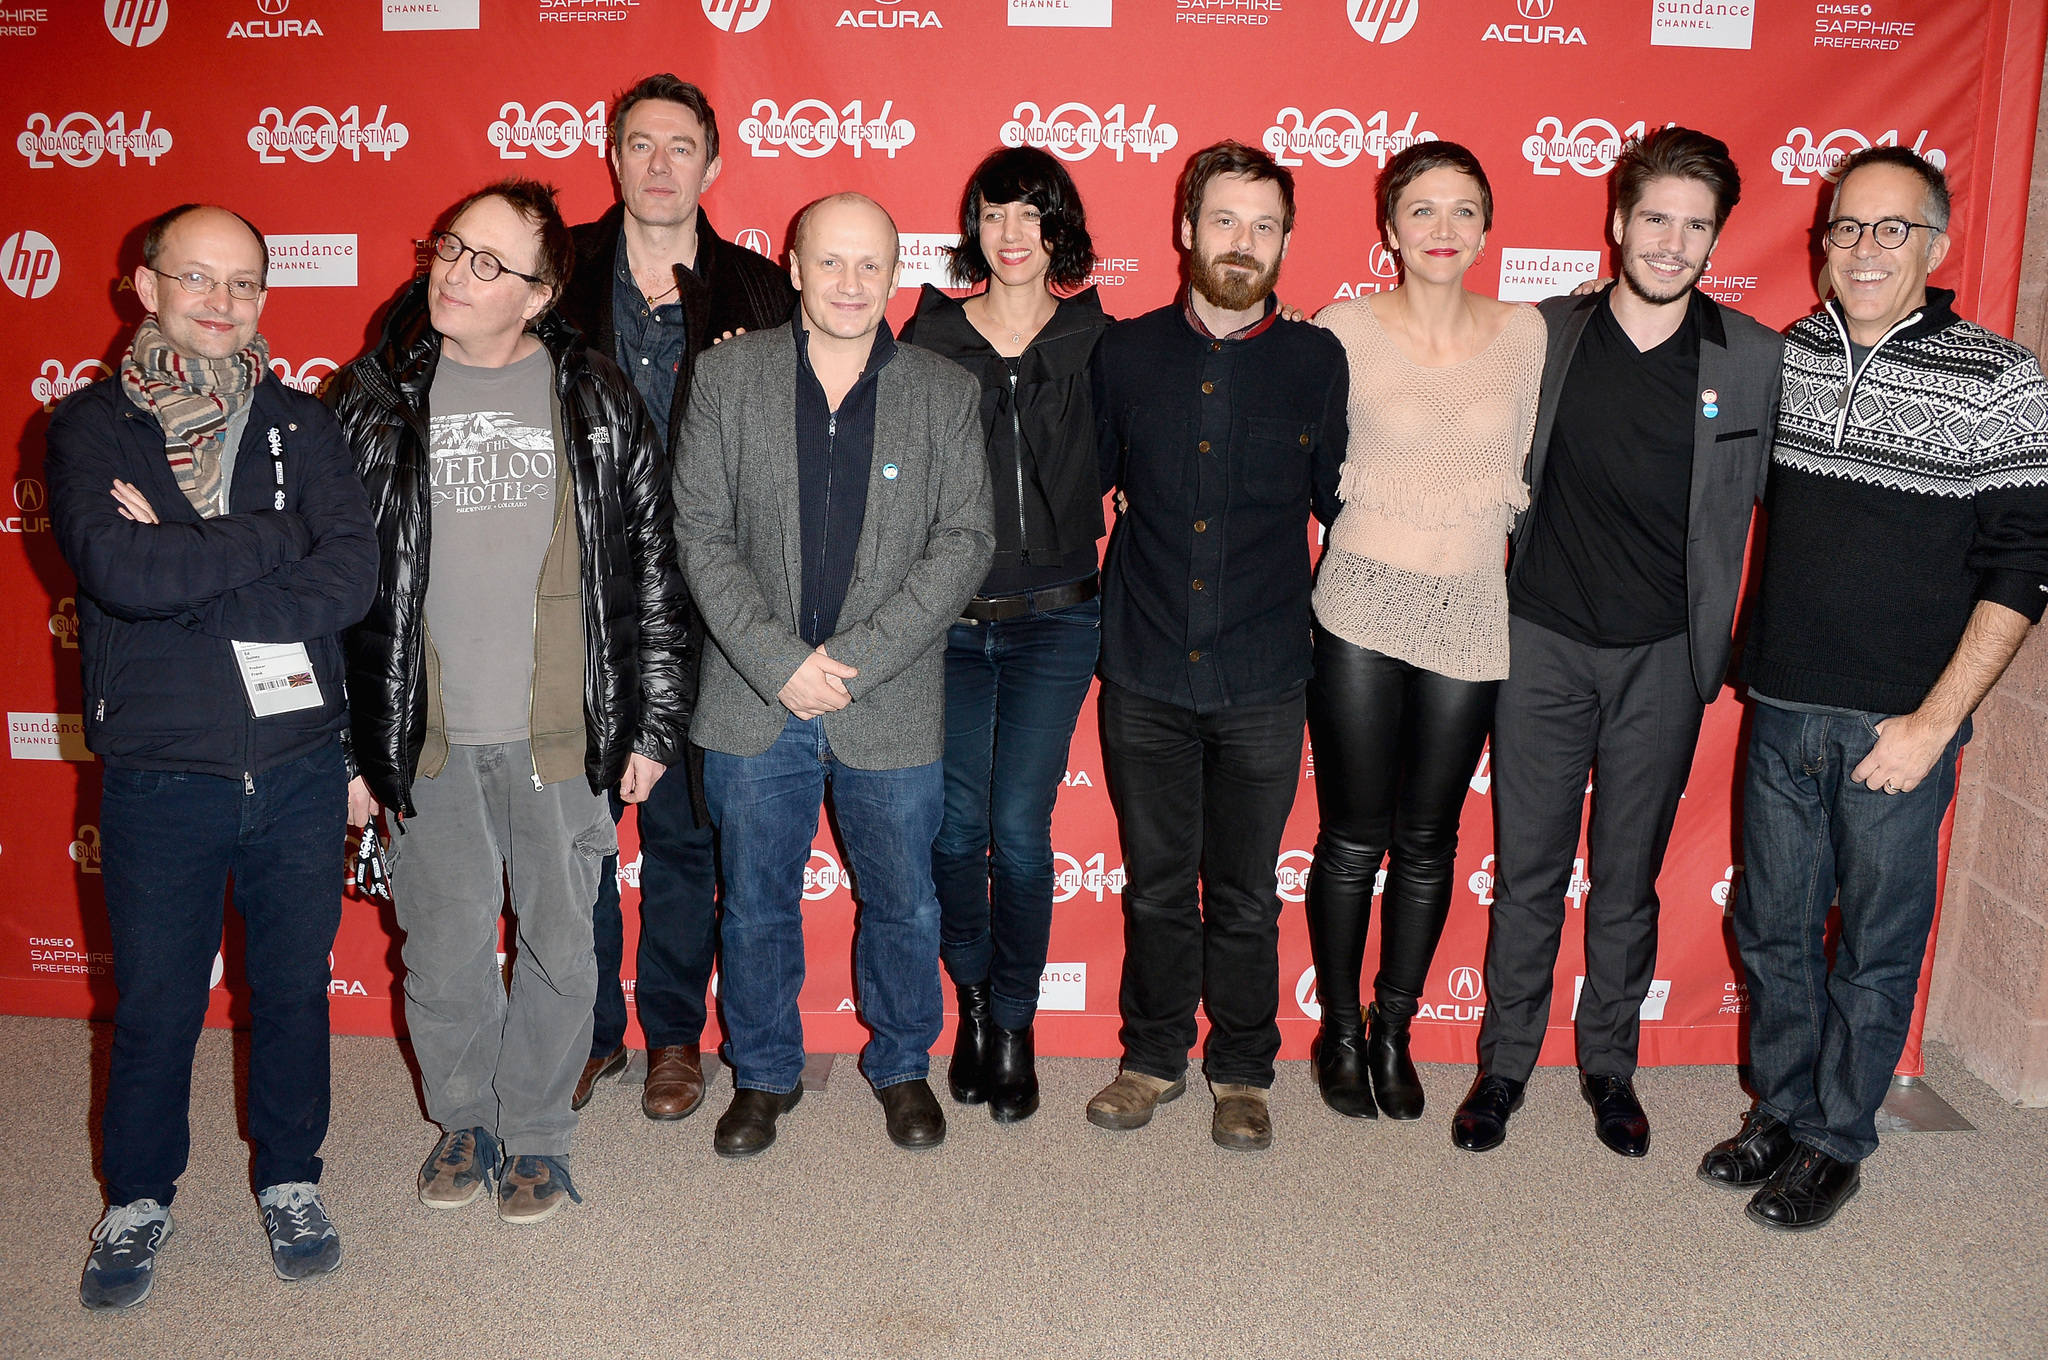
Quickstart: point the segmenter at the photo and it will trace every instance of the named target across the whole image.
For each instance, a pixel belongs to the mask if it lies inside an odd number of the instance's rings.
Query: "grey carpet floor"
[[[885,1142],[879,1106],[847,1060],[785,1120],[779,1144],[751,1162],[723,1163],[710,1151],[711,1126],[730,1091],[721,1079],[699,1114],[674,1125],[645,1120],[632,1087],[607,1084],[585,1112],[573,1169],[587,1202],[532,1228],[501,1225],[487,1207],[433,1214],[415,1202],[413,1173],[433,1142],[399,1046],[387,1039],[337,1039],[324,1197],[345,1238],[344,1267],[325,1281],[287,1286],[270,1275],[233,1112],[237,1041],[208,1030],[195,1065],[192,1157],[153,1298],[130,1316],[88,1316],[76,1303],[77,1278],[100,1205],[88,1132],[108,1029],[79,1022],[0,1018],[0,1140],[15,1166],[0,1206],[0,1355],[11,1357],[808,1357],[1893,1356],[2048,1356],[2048,1111],[2014,1111],[1941,1048],[1931,1050],[1929,1080],[1979,1131],[1893,1137],[1868,1165],[1864,1191],[1824,1233],[1766,1236],[1743,1219],[1741,1196],[1703,1186],[1692,1174],[1703,1145],[1729,1132],[1744,1104],[1730,1068],[1646,1070],[1638,1086],[1657,1128],[1650,1157],[1630,1163],[1599,1147],[1568,1070],[1540,1071],[1504,1149],[1474,1157],[1450,1146],[1447,1120],[1470,1074],[1426,1067],[1431,1112],[1418,1124],[1343,1121],[1320,1106],[1305,1063],[1284,1063],[1274,1095],[1276,1147],[1265,1155],[1225,1153],[1208,1142],[1209,1096],[1199,1085],[1143,1131],[1110,1135],[1085,1124],[1082,1108],[1113,1068],[1105,1061],[1045,1060],[1043,1112],[1009,1129],[947,1102],[952,1134],[942,1149],[910,1155]]]

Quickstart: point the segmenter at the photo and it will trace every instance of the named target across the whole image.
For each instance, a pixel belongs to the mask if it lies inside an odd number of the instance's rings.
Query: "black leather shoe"
[[[1628,1078],[1613,1076],[1596,1076],[1580,1072],[1581,1094],[1593,1108],[1596,1118],[1596,1133],[1602,1143],[1618,1155],[1639,1158],[1647,1154],[1650,1138],[1649,1123]]]
[[[1459,1148],[1476,1153],[1491,1150],[1504,1142],[1507,1120],[1523,1103],[1525,1083],[1482,1072],[1454,1117],[1453,1141]]]
[[[1704,1156],[1697,1173],[1703,1181],[1730,1188],[1750,1188],[1763,1184],[1791,1157],[1796,1147],[1789,1126],[1757,1108],[1745,1114],[1738,1135],[1714,1146]]]
[[[1765,1228],[1782,1231],[1804,1231],[1823,1227],[1860,1188],[1860,1166],[1858,1162],[1842,1161],[1809,1146],[1797,1143],[1792,1154],[1751,1200],[1745,1211],[1749,1218]]]
[[[970,1105],[983,1103],[989,1098],[987,1068],[994,1026],[991,1017],[991,984],[987,980],[977,983],[956,985],[959,1015],[955,1041],[947,1077],[950,1094],[955,1101]]]
[[[944,1141],[946,1130],[944,1114],[926,1079],[916,1079],[882,1088],[876,1093],[884,1108],[888,1137],[900,1148],[919,1149],[937,1146]]]
[[[993,1119],[1000,1123],[1014,1123],[1030,1117],[1039,1107],[1039,1084],[1035,1069],[1034,1027],[1028,1025],[1016,1031],[992,1025],[993,1040],[988,1063],[988,1101]]]
[[[713,1150],[720,1156],[734,1158],[752,1155],[763,1151],[775,1141],[777,1117],[795,1107],[801,1100],[803,1091],[800,1085],[789,1092],[780,1094],[750,1089],[736,1089],[732,1102],[716,1124]]]
[[[1367,1011],[1366,1059],[1376,1100],[1381,1111],[1391,1120],[1418,1120],[1424,1112],[1425,1098],[1419,1075],[1409,1054],[1410,1016],[1386,1016],[1375,1002]]]
[[[1333,1111],[1350,1118],[1376,1118],[1378,1112],[1373,1097],[1366,1062],[1364,1032],[1355,1022],[1348,1028],[1332,1025],[1327,1014],[1314,1047],[1314,1072],[1323,1100]]]

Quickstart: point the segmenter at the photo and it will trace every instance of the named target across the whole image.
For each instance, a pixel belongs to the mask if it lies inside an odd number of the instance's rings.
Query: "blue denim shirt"
[[[616,263],[613,305],[616,358],[646,403],[657,429],[666,434],[681,360],[685,353],[687,334],[685,314],[679,296],[650,309],[633,275],[622,233],[614,257]]]

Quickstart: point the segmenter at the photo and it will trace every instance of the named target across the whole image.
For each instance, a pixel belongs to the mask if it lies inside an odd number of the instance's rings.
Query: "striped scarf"
[[[221,456],[230,422],[252,402],[255,389],[267,373],[268,344],[259,333],[248,347],[222,360],[188,356],[175,351],[152,314],[139,325],[119,368],[122,387],[131,400],[154,416],[164,433],[167,457],[180,489],[203,518],[225,513],[226,497],[221,482]]]

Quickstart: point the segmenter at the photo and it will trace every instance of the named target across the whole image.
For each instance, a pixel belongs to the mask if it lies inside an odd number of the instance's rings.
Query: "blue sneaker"
[[[289,1282],[329,1273],[340,1265],[341,1249],[338,1234],[324,1210],[316,1184],[306,1182],[276,1184],[259,1192],[258,1201],[270,1243],[273,1266],[279,1278]]]
[[[140,1305],[151,1293],[156,1256],[175,1228],[167,1207],[145,1197],[130,1204],[109,1207],[91,1235],[97,1244],[89,1257],[81,1279],[80,1300],[85,1309],[99,1311],[117,1311]]]

